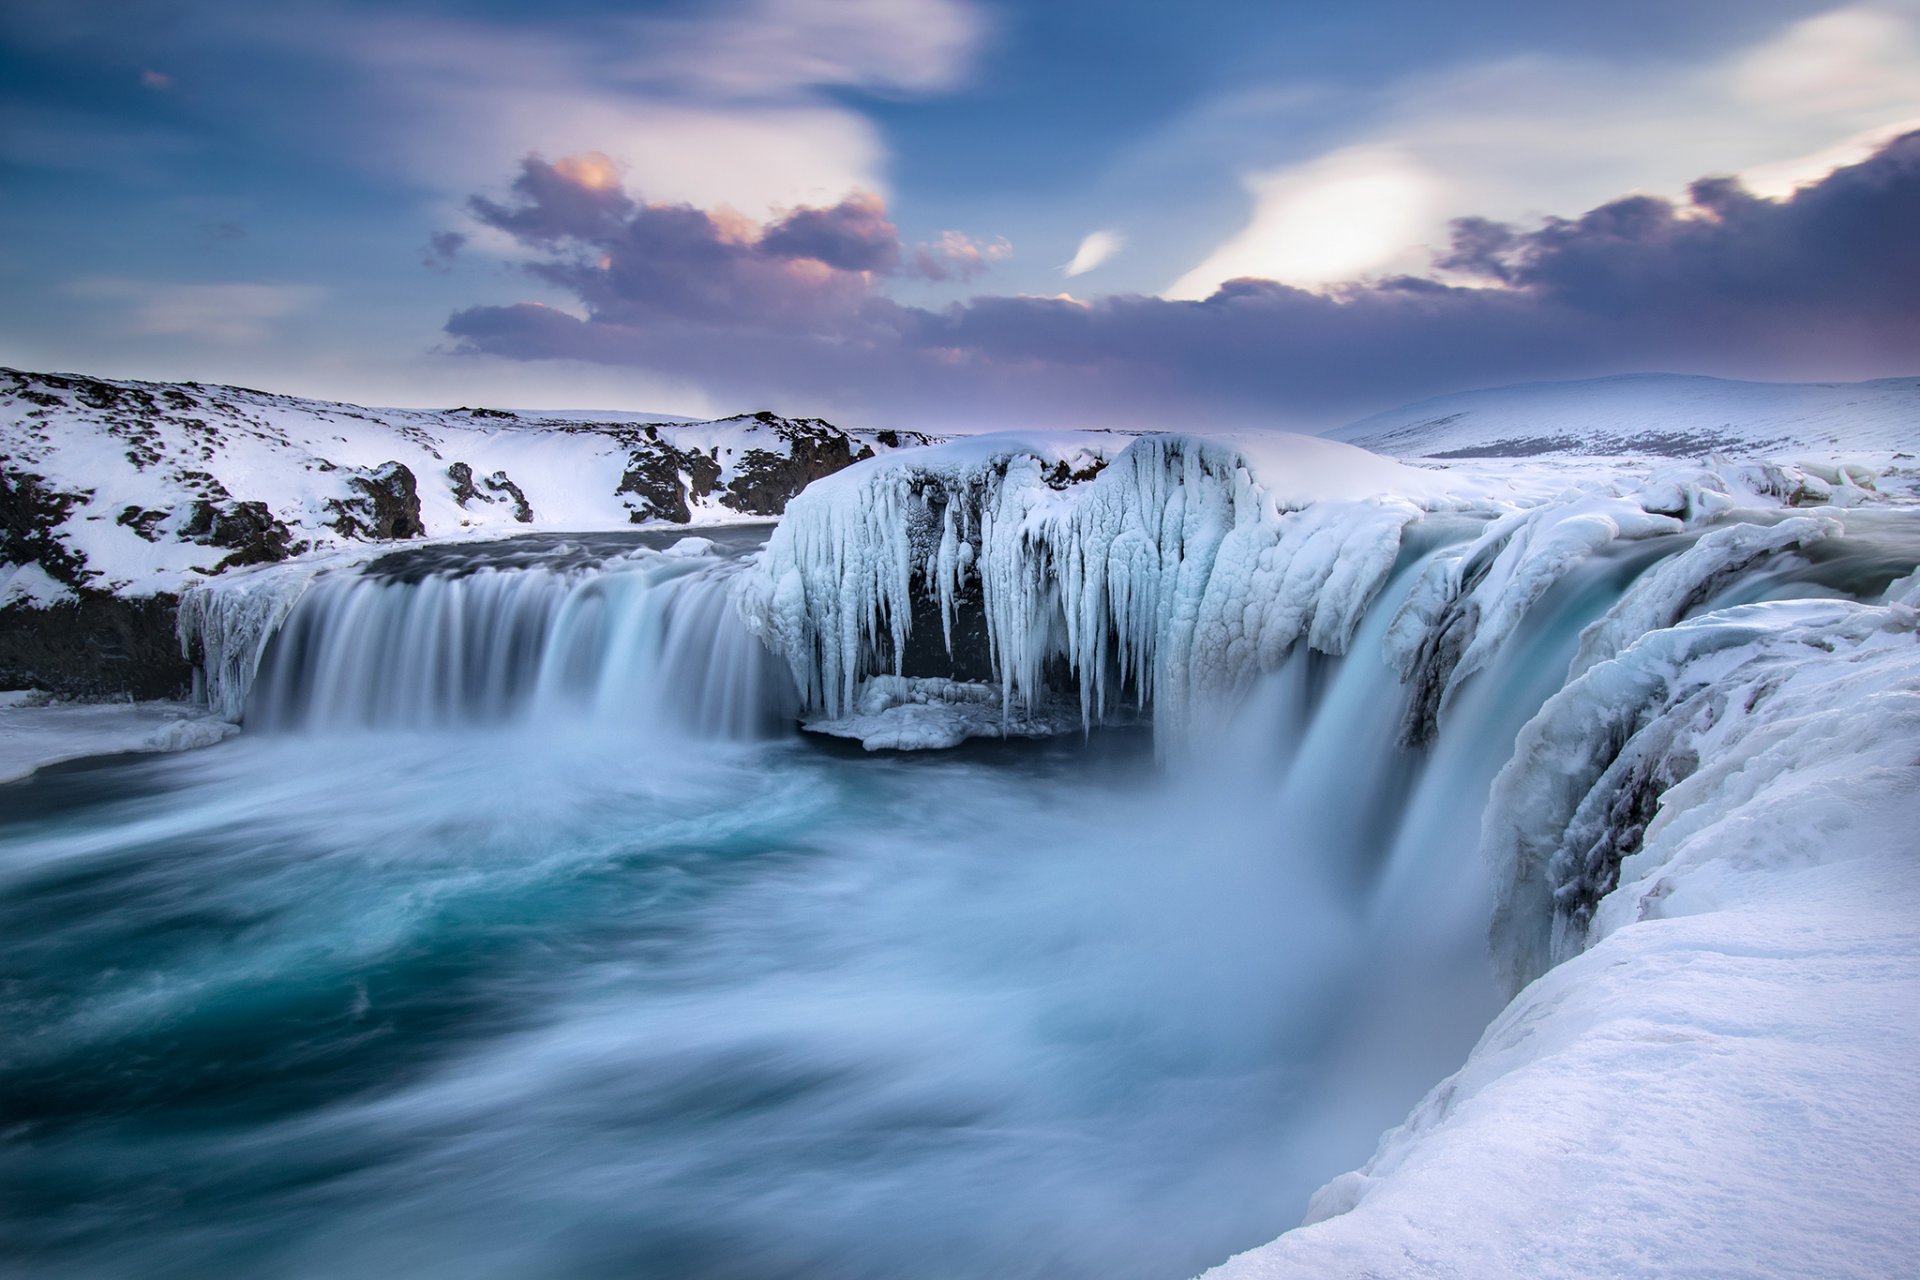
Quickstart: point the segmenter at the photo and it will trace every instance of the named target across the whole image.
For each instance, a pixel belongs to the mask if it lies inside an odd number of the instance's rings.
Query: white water
[[[335,574],[312,585],[273,640],[247,702],[248,726],[265,729],[440,728],[497,721],[553,718],[731,738],[761,737],[791,720],[798,705],[785,670],[747,630],[731,602],[735,563],[639,552],[639,559],[588,568],[495,568],[401,580],[370,574]]]

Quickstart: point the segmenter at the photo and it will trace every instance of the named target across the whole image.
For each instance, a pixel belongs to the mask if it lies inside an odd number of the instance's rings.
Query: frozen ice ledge
[[[1888,505],[1913,478],[1891,464],[1736,461],[1613,467],[1588,473],[1555,468],[1415,468],[1324,439],[1275,434],[1246,439],[1146,436],[1103,454],[1084,437],[1034,441],[990,436],[905,452],[819,480],[792,503],[740,597],[748,622],[790,666],[813,729],[906,746],[920,732],[940,746],[962,730],[1026,734],[1065,724],[1085,728],[1149,711],[1163,750],[1182,751],[1198,726],[1212,725],[1298,645],[1332,657],[1347,653],[1363,616],[1411,547],[1431,544],[1436,515],[1460,516],[1474,533],[1424,556],[1388,628],[1382,655],[1409,687],[1402,742],[1430,742],[1461,686],[1510,641],[1533,605],[1568,573],[1618,544],[1711,532],[1623,600],[1581,652],[1582,667],[1625,647],[1642,632],[1673,624],[1749,567],[1841,531],[1840,511]],[[927,706],[951,703],[956,722],[935,733]]]

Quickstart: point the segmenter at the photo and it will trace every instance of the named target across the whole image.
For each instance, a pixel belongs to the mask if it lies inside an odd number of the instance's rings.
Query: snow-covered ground
[[[926,440],[911,433],[845,431],[820,421],[757,414],[706,422],[636,423],[629,414],[541,416],[482,409],[375,409],[220,386],[127,382],[0,370],[0,497],[19,508],[17,536],[0,540],[0,597],[40,605],[71,599],[74,586],[136,597],[170,591],[235,564],[257,563],[376,536],[375,517],[408,506],[396,497],[377,510],[367,486],[393,488],[389,463],[406,468],[419,522],[402,536],[497,536],[533,530],[599,531],[653,522],[709,524],[768,517],[808,480],[860,456]],[[18,577],[31,564],[41,573]]]
[[[238,726],[190,704],[174,702],[80,703],[59,702],[33,691],[0,692],[0,784],[18,780],[49,764],[93,756],[132,752],[178,751],[209,745],[239,732]]]
[[[1679,457],[1723,453],[1752,455],[1911,450],[1920,434],[1920,377],[1901,377],[1853,383],[1784,384],[1728,380],[1689,375],[1636,374],[1576,381],[1535,383],[1444,395],[1385,412],[1328,433],[1328,437],[1396,456],[1662,455]]]

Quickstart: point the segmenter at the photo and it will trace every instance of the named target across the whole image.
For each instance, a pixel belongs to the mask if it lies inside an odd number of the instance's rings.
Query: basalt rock
[[[411,470],[397,461],[390,461],[368,472],[350,477],[348,484],[360,495],[353,498],[332,500],[329,505],[335,513],[333,527],[341,536],[383,541],[419,537],[425,535],[415,478]]]
[[[514,507],[513,518],[519,523],[531,523],[534,517],[532,507],[521,488],[509,478],[505,470],[500,470],[485,478],[484,484],[488,489],[511,499]]]
[[[285,559],[297,550],[292,533],[284,522],[275,518],[265,502],[249,501],[217,504],[204,498],[193,502],[181,532],[196,543],[232,549],[232,553],[217,568],[277,562]]]
[[[178,599],[173,594],[131,599],[96,591],[81,591],[76,600],[42,608],[16,604],[0,608],[0,688],[39,688],[64,697],[131,695],[140,699],[184,697],[191,689],[192,666],[181,654],[175,628]]]
[[[83,587],[88,578],[85,556],[61,543],[54,531],[66,520],[73,508],[87,501],[91,494],[61,492],[47,486],[41,477],[0,465],[0,562],[16,564],[39,563],[48,576],[70,587]]]
[[[720,501],[732,509],[747,514],[777,516],[784,513],[787,503],[810,483],[874,455],[872,447],[862,444],[856,452],[849,436],[817,419],[784,420],[764,411],[752,416],[769,426],[788,444],[787,455],[755,449],[744,454]],[[898,433],[883,433],[898,441]]]
[[[660,438],[657,430],[649,425],[629,449],[627,466],[615,493],[637,499],[628,505],[632,523],[660,520],[684,524],[693,518],[689,501],[712,496],[722,471],[717,460],[696,450],[678,449]]]

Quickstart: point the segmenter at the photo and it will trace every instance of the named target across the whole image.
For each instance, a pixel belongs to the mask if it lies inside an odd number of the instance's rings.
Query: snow
[[[781,419],[749,415],[704,422],[636,423],[631,417],[538,416],[467,410],[374,409],[227,387],[92,380],[0,371],[0,459],[9,470],[40,478],[43,488],[84,497],[57,527],[60,545],[83,558],[91,587],[134,596],[177,591],[186,583],[217,573],[232,549],[198,542],[188,530],[195,502],[262,502],[299,545],[321,549],[343,545],[333,503],[357,498],[352,481],[396,460],[413,472],[427,537],[497,536],[534,530],[588,531],[633,528],[636,497],[619,491],[629,466],[666,448],[709,456],[718,467],[720,490],[687,500],[693,523],[717,524],[756,520],[719,500],[752,450],[788,455]],[[912,433],[843,432],[808,419],[785,425],[831,431],[877,452],[927,440]],[[461,504],[448,468],[469,466],[477,493]],[[531,521],[520,521],[505,481],[518,486],[531,509]]]
[[[1441,1277],[1884,1277],[1908,1273],[1920,1239],[1913,1200],[1920,1183],[1920,1032],[1920,864],[1913,856],[1920,806],[1912,746],[1920,737],[1920,654],[1912,607],[1808,601],[1744,606],[1657,631],[1569,684],[1528,726],[1489,806],[1487,845],[1509,890],[1494,942],[1516,979],[1532,978],[1488,1029],[1462,1069],[1432,1091],[1363,1168],[1334,1180],[1313,1198],[1305,1225],[1208,1273],[1215,1280],[1402,1275]],[[1639,779],[1664,770],[1672,781],[1585,930],[1574,930],[1557,889],[1583,867],[1567,856]]]
[[[1329,437],[1400,457],[1665,454],[1672,457],[1717,454],[1784,455],[1911,451],[1920,448],[1920,378],[1904,377],[1853,383],[1767,383],[1682,375],[1634,374],[1576,381],[1533,383],[1444,395],[1391,410],[1327,433]]]
[[[0,784],[19,780],[50,764],[92,756],[128,752],[171,752],[211,745],[239,731],[235,725],[180,702],[111,703],[60,703],[29,690],[0,693]]]
[[[43,608],[76,600],[77,596],[70,588],[50,577],[37,562],[20,565],[0,563],[0,608],[12,604],[22,604],[30,607]]]
[[[1636,581],[1604,617],[1586,630],[1568,678],[1576,678],[1598,662],[1608,660],[1645,633],[1674,625],[1693,607],[1763,558],[1810,545],[1843,532],[1841,521],[1825,516],[1790,517],[1775,524],[1737,523],[1708,531],[1691,548],[1657,565]]]

